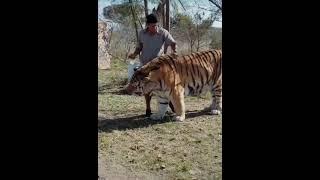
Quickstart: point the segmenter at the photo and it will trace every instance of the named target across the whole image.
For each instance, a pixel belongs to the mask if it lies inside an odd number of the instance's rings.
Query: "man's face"
[[[156,33],[157,29],[157,23],[149,23],[151,24],[147,24],[148,30],[148,31],[152,33]]]

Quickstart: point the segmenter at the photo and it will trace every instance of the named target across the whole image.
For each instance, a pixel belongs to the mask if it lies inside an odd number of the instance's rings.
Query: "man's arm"
[[[165,37],[164,52],[166,55],[168,46],[170,46],[172,51],[172,53],[176,53],[176,42],[173,38],[171,34],[169,32],[165,32]]]
[[[132,59],[136,59],[135,58],[139,53],[140,55],[141,50],[142,52],[143,44],[139,42],[136,47],[134,52],[129,55],[128,57]]]
[[[143,46],[143,44],[141,40],[141,31],[138,36],[138,38],[135,50],[133,53],[129,54],[128,58],[133,59],[135,59],[137,55],[139,55],[142,50]]]
[[[170,45],[173,53],[176,53],[176,42],[172,42],[171,45]]]
[[[137,47],[135,49],[134,54],[136,55],[140,54],[140,53],[142,50],[143,44],[140,42],[139,42]]]

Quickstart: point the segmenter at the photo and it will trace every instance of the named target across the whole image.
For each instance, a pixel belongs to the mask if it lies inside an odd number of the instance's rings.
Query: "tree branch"
[[[181,1],[182,0],[178,0],[184,10],[185,12],[186,10],[184,6]]]
[[[216,2],[212,0],[208,0],[212,3],[222,11],[222,7]]]
[[[211,12],[215,10],[213,10],[207,9],[199,6],[198,8],[201,9],[208,11],[212,11]]]

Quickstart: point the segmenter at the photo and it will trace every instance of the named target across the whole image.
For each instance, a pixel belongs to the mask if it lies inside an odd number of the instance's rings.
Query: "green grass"
[[[168,115],[163,121],[152,121],[144,117],[145,109],[144,97],[131,96],[119,93],[127,81],[127,67],[125,63],[115,60],[112,63],[110,72],[103,70],[99,71],[99,102],[98,106],[99,114],[99,122],[98,126],[99,130],[99,152],[106,160],[107,173],[130,177],[134,175],[140,179],[156,179],[155,177],[166,179],[222,179],[222,163],[221,159],[222,153],[221,116],[211,116],[201,110],[210,105],[210,95],[205,95],[200,98],[192,97],[185,97],[187,115],[184,123],[173,122]],[[157,107],[156,100],[157,99],[153,98],[151,104],[152,111],[155,112]]]

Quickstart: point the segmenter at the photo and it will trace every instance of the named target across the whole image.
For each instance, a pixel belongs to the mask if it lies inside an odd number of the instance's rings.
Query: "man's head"
[[[153,14],[149,14],[146,18],[146,22],[147,28],[149,32],[154,33],[157,31],[157,25],[158,21],[156,16]]]

